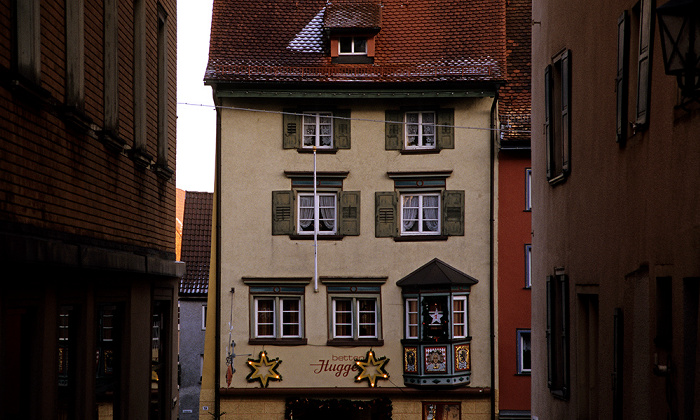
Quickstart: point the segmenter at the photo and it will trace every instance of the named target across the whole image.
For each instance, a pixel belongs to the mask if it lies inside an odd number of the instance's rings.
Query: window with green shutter
[[[397,240],[424,240],[445,239],[449,236],[464,236],[465,192],[461,190],[446,190],[446,179],[452,171],[436,171],[434,172],[412,172],[406,173],[392,172],[387,175],[394,180],[395,191],[381,192],[375,192],[375,237],[393,237]]]
[[[359,191],[342,191],[343,179],[347,176],[348,172],[317,172],[317,182],[316,195],[314,193],[312,172],[296,172],[288,171],[284,174],[292,180],[292,190],[272,191],[272,235],[289,235],[297,239],[311,238],[315,234],[324,239],[340,239],[344,236],[356,236],[360,234],[360,199],[361,195]]]
[[[315,147],[317,151],[334,151],[340,149],[350,149],[351,143],[351,115],[350,110],[324,110],[320,111],[293,109],[284,109],[283,114],[283,149],[296,149],[300,151],[312,151]]]
[[[398,150],[406,152],[430,152],[454,148],[454,109],[412,109],[390,110],[385,111],[385,150]]]

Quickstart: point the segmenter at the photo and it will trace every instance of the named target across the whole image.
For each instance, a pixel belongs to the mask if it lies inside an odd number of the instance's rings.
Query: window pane
[[[422,122],[425,124],[434,124],[435,122],[435,114],[432,112],[427,112],[422,114]]]
[[[256,316],[257,326],[257,337],[270,337],[274,336],[274,299],[256,299],[256,306],[257,312]]]
[[[362,53],[366,52],[366,42],[367,42],[366,38],[354,38],[354,52],[357,53]]]
[[[521,335],[521,361],[522,371],[531,371],[531,357],[530,342],[531,334],[528,332],[522,332]]]
[[[348,299],[344,300],[336,299],[334,302],[335,337],[350,338],[352,337],[352,301]]]
[[[341,37],[339,41],[340,49],[340,53],[352,53],[352,38],[346,37],[342,38]]]
[[[375,299],[358,299],[359,319],[359,337],[376,337],[376,303]]]
[[[407,326],[407,338],[418,338],[418,304],[417,299],[407,299],[406,302],[406,306],[407,316],[406,320]]]

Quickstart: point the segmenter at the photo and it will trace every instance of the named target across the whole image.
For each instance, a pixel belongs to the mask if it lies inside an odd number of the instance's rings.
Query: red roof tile
[[[379,3],[361,0],[250,0],[214,0],[209,62],[205,77],[209,81],[280,81],[284,82],[391,81],[473,81],[478,80],[495,81],[504,78],[506,46],[505,21],[505,3],[501,0],[383,0]],[[338,28],[344,25],[357,25],[365,29],[378,18],[371,12],[380,4],[380,30],[376,37],[374,64],[331,64],[328,35],[323,26]],[[358,14],[353,18],[346,13],[353,10]]]
[[[184,213],[181,258],[186,264],[186,272],[180,283],[180,295],[205,295],[208,290],[208,285],[210,262],[213,197],[213,193],[203,192],[186,192]]]

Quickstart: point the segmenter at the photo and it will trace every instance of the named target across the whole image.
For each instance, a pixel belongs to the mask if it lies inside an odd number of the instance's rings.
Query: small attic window
[[[340,37],[338,42],[339,48],[339,55],[367,55],[367,37]]]

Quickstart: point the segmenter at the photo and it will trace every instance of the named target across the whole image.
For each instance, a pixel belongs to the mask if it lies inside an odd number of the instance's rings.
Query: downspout
[[[216,297],[215,336],[215,366],[214,395],[215,399],[214,404],[214,418],[219,419],[221,415],[220,412],[220,379],[221,365],[220,361],[221,357],[221,282],[222,278],[221,271],[221,168],[221,109],[218,102],[216,92],[216,85],[214,85],[214,103],[216,106],[216,125],[217,129],[216,134],[215,159],[215,183],[214,187],[215,207],[215,212],[216,216],[214,226],[216,234],[216,247],[215,251],[216,265],[216,287],[215,291]]]
[[[490,245],[490,271],[489,275],[490,289],[490,324],[491,382],[490,405],[491,419],[495,420],[496,405],[495,400],[496,365],[495,360],[495,310],[494,306],[495,300],[494,286],[495,282],[495,276],[494,263],[495,259],[494,250],[495,238],[494,240],[495,224],[495,155],[496,147],[498,143],[497,119],[498,87],[496,88],[491,109],[491,115],[490,174],[490,233],[489,237]]]

